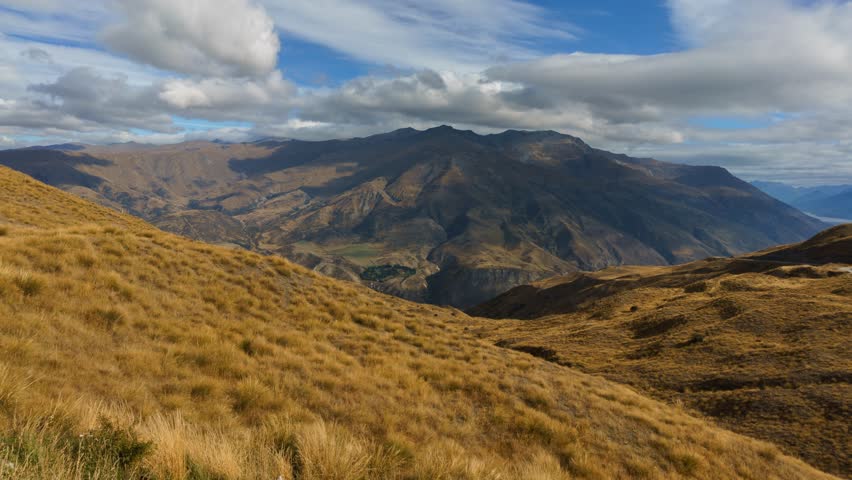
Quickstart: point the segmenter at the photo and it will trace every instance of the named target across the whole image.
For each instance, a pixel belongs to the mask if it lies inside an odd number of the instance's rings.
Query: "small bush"
[[[99,427],[91,431],[70,440],[70,450],[82,468],[84,475],[88,477],[106,468],[116,468],[121,478],[138,477],[141,473],[142,460],[153,450],[153,443],[139,440],[133,430],[118,428],[106,419],[101,419]]]

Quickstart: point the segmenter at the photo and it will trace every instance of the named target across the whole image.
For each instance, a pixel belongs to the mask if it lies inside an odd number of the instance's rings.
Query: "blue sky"
[[[129,141],[159,143],[218,138],[236,141],[268,136],[320,139],[368,135],[407,126],[426,128],[443,123],[487,133],[510,129],[550,129],[576,135],[596,146],[626,153],[688,163],[716,163],[747,179],[770,179],[802,184],[852,182],[852,3],[846,0],[653,0],[649,1],[465,0],[400,1],[393,0],[87,0],[69,10],[65,0],[2,0],[0,6],[0,148],[71,141],[98,143]]]
[[[596,2],[571,2],[548,0],[528,2],[542,9],[556,23],[563,23],[569,32],[576,32],[573,38],[545,38],[535,39],[534,48],[544,55],[578,51],[604,53],[645,55],[676,50],[682,46],[673,30],[666,4],[662,1],[641,2],[620,0],[604,0]],[[362,61],[357,58],[285,33],[282,37],[282,48],[279,54],[279,65],[284,65],[289,78],[306,86],[336,86],[354,77],[376,73],[384,73],[391,66]]]

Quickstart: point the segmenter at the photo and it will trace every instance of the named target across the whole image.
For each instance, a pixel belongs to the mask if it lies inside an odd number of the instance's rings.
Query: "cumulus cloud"
[[[219,76],[253,76],[269,74],[276,66],[280,44],[272,21],[263,8],[246,0],[119,0],[127,16],[125,23],[108,27],[103,34],[103,39],[110,47],[135,59],[166,70],[191,74]]]
[[[165,82],[162,86],[158,95],[160,99],[170,106],[179,109],[211,109],[231,112],[235,109],[244,108],[263,108],[275,106],[281,107],[295,92],[295,87],[289,82],[284,80],[280,72],[276,71],[261,79],[236,79],[208,78],[200,80],[186,79],[173,79]],[[283,116],[287,110],[283,110],[278,113]]]
[[[159,107],[154,87],[139,87],[128,84],[126,75],[105,76],[92,69],[80,66],[61,76],[53,83],[31,85],[30,90],[49,97],[49,103],[37,99],[30,104],[47,113],[53,112],[85,122],[114,126],[123,126],[160,131],[173,130],[171,117]]]

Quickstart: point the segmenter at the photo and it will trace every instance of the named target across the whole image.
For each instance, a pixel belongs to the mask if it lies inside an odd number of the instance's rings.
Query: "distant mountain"
[[[797,202],[797,206],[802,210],[826,217],[848,220],[852,219],[852,185],[845,190],[838,193],[816,198],[805,197]]]
[[[82,144],[72,143],[66,143],[62,144],[58,144],[42,146],[37,146],[25,147],[21,150],[47,150],[70,151],[75,151],[82,150],[86,148],[86,146]]]
[[[678,266],[655,267],[625,266],[555,278],[516,288],[469,311],[472,315],[523,320],[501,320],[480,331],[490,341],[633,386],[655,398],[683,403],[737,432],[775,442],[790,452],[825,470],[850,479],[852,458],[839,452],[849,451],[849,412],[852,408],[852,352],[849,348],[852,324],[852,224],[834,227],[802,243],[774,248],[735,258],[714,258]]]
[[[320,272],[340,278],[361,281],[379,290],[421,301],[465,307],[478,303],[514,286],[555,275],[622,264],[666,265],[713,256],[727,256],[807,238],[825,225],[772,198],[719,167],[685,166],[619,155],[593,148],[579,139],[551,131],[512,131],[485,136],[444,126],[423,131],[404,129],[365,138],[314,142],[292,140],[229,144],[194,142],[165,146],[88,146],[80,151],[18,150],[0,152],[0,162],[89,199],[134,213],[165,229],[210,242],[232,244],[264,252],[276,252]]]
[[[784,202],[809,213],[819,216],[838,219],[838,221],[852,219],[852,185],[832,185],[809,187],[799,187],[777,182],[770,182],[756,181],[751,183],[766,193]]]

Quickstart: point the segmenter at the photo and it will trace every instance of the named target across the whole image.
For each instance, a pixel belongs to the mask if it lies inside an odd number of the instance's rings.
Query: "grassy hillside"
[[[511,317],[532,319],[484,323],[483,334],[494,342],[634,386],[656,398],[671,402],[680,402],[735,431],[778,443],[784,450],[826,470],[846,476],[852,475],[849,422],[852,405],[852,351],[848,348],[852,332],[852,224],[831,229],[803,243],[764,251],[735,259],[717,258],[676,267],[625,267],[555,279],[514,290],[476,309],[474,313],[496,317]]]
[[[409,303],[362,287],[325,278],[279,258],[202,244],[156,230],[139,221],[84,201],[0,167],[0,477],[22,479],[63,478],[230,479],[381,479],[752,478],[830,478],[768,444],[734,434],[687,415],[682,409],[646,398],[625,387],[474,338],[468,330],[469,318],[457,311]]]

